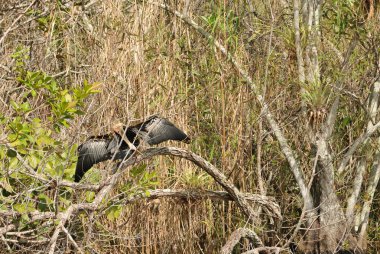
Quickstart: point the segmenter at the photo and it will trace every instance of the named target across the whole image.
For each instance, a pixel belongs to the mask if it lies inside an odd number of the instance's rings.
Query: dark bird
[[[149,145],[155,145],[168,140],[182,141],[186,143],[190,143],[190,138],[181,130],[168,120],[155,115],[153,115],[143,122],[133,126],[128,127],[122,124],[117,124],[112,127],[113,133],[100,136],[95,136],[91,137],[78,147],[78,159],[75,174],[75,182],[79,182],[83,176],[94,164],[108,160],[121,160],[129,158],[137,149],[138,146],[143,142]]]

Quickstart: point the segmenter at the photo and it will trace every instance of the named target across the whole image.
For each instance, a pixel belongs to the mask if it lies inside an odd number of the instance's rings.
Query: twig
[[[67,227],[62,226],[62,231],[66,234],[70,241],[79,252],[80,253],[84,253],[72,237],[71,235],[66,228]]]
[[[25,14],[37,1],[38,0],[34,0],[23,12],[23,13],[20,14],[12,23],[8,29],[4,32],[2,37],[0,39],[0,46],[10,31],[12,31],[12,27],[22,18]]]
[[[11,251],[11,249],[7,242],[7,238],[6,240],[3,234],[1,234],[1,239],[7,248],[8,251]]]
[[[362,143],[366,142],[379,128],[380,126],[380,120],[379,122],[375,124],[372,128],[368,128],[366,132],[359,136],[353,143],[350,147],[349,149],[343,157],[343,158],[338,168],[338,173],[341,174],[345,168],[352,156]]]

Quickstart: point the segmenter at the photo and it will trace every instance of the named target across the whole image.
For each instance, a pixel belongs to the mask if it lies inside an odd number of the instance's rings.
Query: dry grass
[[[223,56],[195,31],[169,13],[152,5],[138,1],[105,0],[97,3],[84,12],[80,4],[65,11],[58,8],[54,1],[39,2],[32,8],[49,14],[49,20],[43,29],[35,20],[30,22],[24,16],[7,36],[1,48],[0,59],[0,83],[1,111],[7,114],[9,98],[18,96],[12,72],[5,70],[14,68],[10,56],[19,44],[30,49],[29,69],[42,70],[52,75],[58,74],[61,85],[80,84],[85,80],[99,82],[101,93],[88,98],[86,114],[74,121],[70,130],[62,132],[58,139],[78,144],[88,136],[108,132],[112,123],[118,121],[129,123],[141,120],[152,114],[160,114],[174,122],[193,138],[191,145],[172,144],[188,148],[207,159],[219,168],[244,192],[259,193],[256,168],[256,146],[258,138],[263,141],[261,164],[267,194],[277,198],[286,217],[281,226],[269,224],[264,215],[257,229],[269,245],[277,243],[289,231],[286,227],[295,224],[300,213],[301,202],[293,177],[287,169],[287,163],[265,124],[259,130],[260,109],[247,85]],[[299,153],[306,175],[310,175],[310,148],[306,142],[303,127],[307,121],[300,112],[301,100],[297,78],[290,11],[282,7],[277,1],[252,3],[259,18],[252,14],[246,1],[176,1],[175,9],[184,10],[186,5],[188,14],[208,30],[212,29],[202,18],[218,13],[219,22],[214,31],[215,37],[220,39],[248,70],[264,94],[288,139]],[[125,206],[117,220],[109,220],[103,211],[90,220],[84,212],[67,227],[79,244],[93,253],[217,253],[231,232],[246,224],[235,204],[228,202],[173,200],[164,199],[157,201],[143,201]],[[198,177],[202,173],[190,163],[182,160],[161,157],[149,162],[148,169],[156,172],[160,188],[193,188],[218,189],[217,185],[206,178]],[[370,61],[366,61],[358,48],[354,54],[357,58],[350,66],[361,66],[349,77],[334,69],[339,62],[328,49],[322,58],[324,74],[344,84],[363,101],[368,93],[369,76],[374,77]],[[7,28],[26,6],[23,2],[6,0],[0,19],[0,28]],[[349,144],[361,129],[351,125],[332,147],[336,151]],[[341,114],[342,118],[350,112],[352,120],[361,116],[360,104],[347,98]],[[228,25],[228,14],[231,10],[238,18],[235,29],[224,31],[219,27]],[[350,39],[344,37],[337,46],[344,49]],[[130,178],[127,174],[120,182],[120,186]],[[23,5],[19,9],[11,9],[15,5]],[[274,17],[271,22],[271,11]]]

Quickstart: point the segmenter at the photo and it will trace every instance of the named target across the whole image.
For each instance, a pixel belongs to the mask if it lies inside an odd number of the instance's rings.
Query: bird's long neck
[[[128,146],[131,150],[136,150],[138,145],[139,145],[139,141],[136,137],[136,134],[132,131],[128,129],[125,130],[117,131],[113,132],[115,133],[113,134],[117,136],[119,142],[121,142]],[[122,149],[125,149],[122,144],[121,150]]]

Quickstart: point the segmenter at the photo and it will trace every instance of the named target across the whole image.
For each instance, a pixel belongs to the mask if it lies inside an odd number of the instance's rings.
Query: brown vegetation
[[[113,122],[132,124],[154,114],[167,117],[192,137],[191,145],[168,143],[182,148],[141,149],[134,160],[128,162],[113,176],[110,163],[96,165],[79,185],[66,178],[45,178],[44,172],[35,171],[17,152],[21,172],[23,167],[36,182],[15,179],[2,162],[0,213],[0,249],[12,253],[46,252],[119,253],[286,253],[293,251],[315,253],[354,252],[377,253],[380,249],[378,180],[380,175],[379,128],[380,55],[379,16],[373,2],[368,15],[359,1],[169,1],[35,1],[4,0],[0,6],[0,113],[11,120],[15,116],[10,101],[29,101],[33,110],[24,119],[40,118],[44,129],[49,130],[48,118],[51,113],[47,107],[41,106],[46,99],[42,94],[33,98],[23,96],[24,88],[17,78],[18,66],[13,55],[19,46],[28,51],[25,70],[42,71],[57,79],[60,86],[81,87],[85,80],[98,83],[97,88],[100,92],[89,96],[85,102],[85,113],[71,120],[69,128],[63,128],[53,137],[71,147],[82,142],[89,136],[108,133]],[[54,210],[23,213],[12,207],[16,202],[27,203],[23,195],[28,192],[43,194],[53,201]],[[0,134],[1,148],[12,150],[6,127]],[[8,183],[17,189],[17,194],[9,191]],[[12,197],[11,205],[6,206],[6,197]],[[62,192],[66,192],[68,199],[61,199]]]

